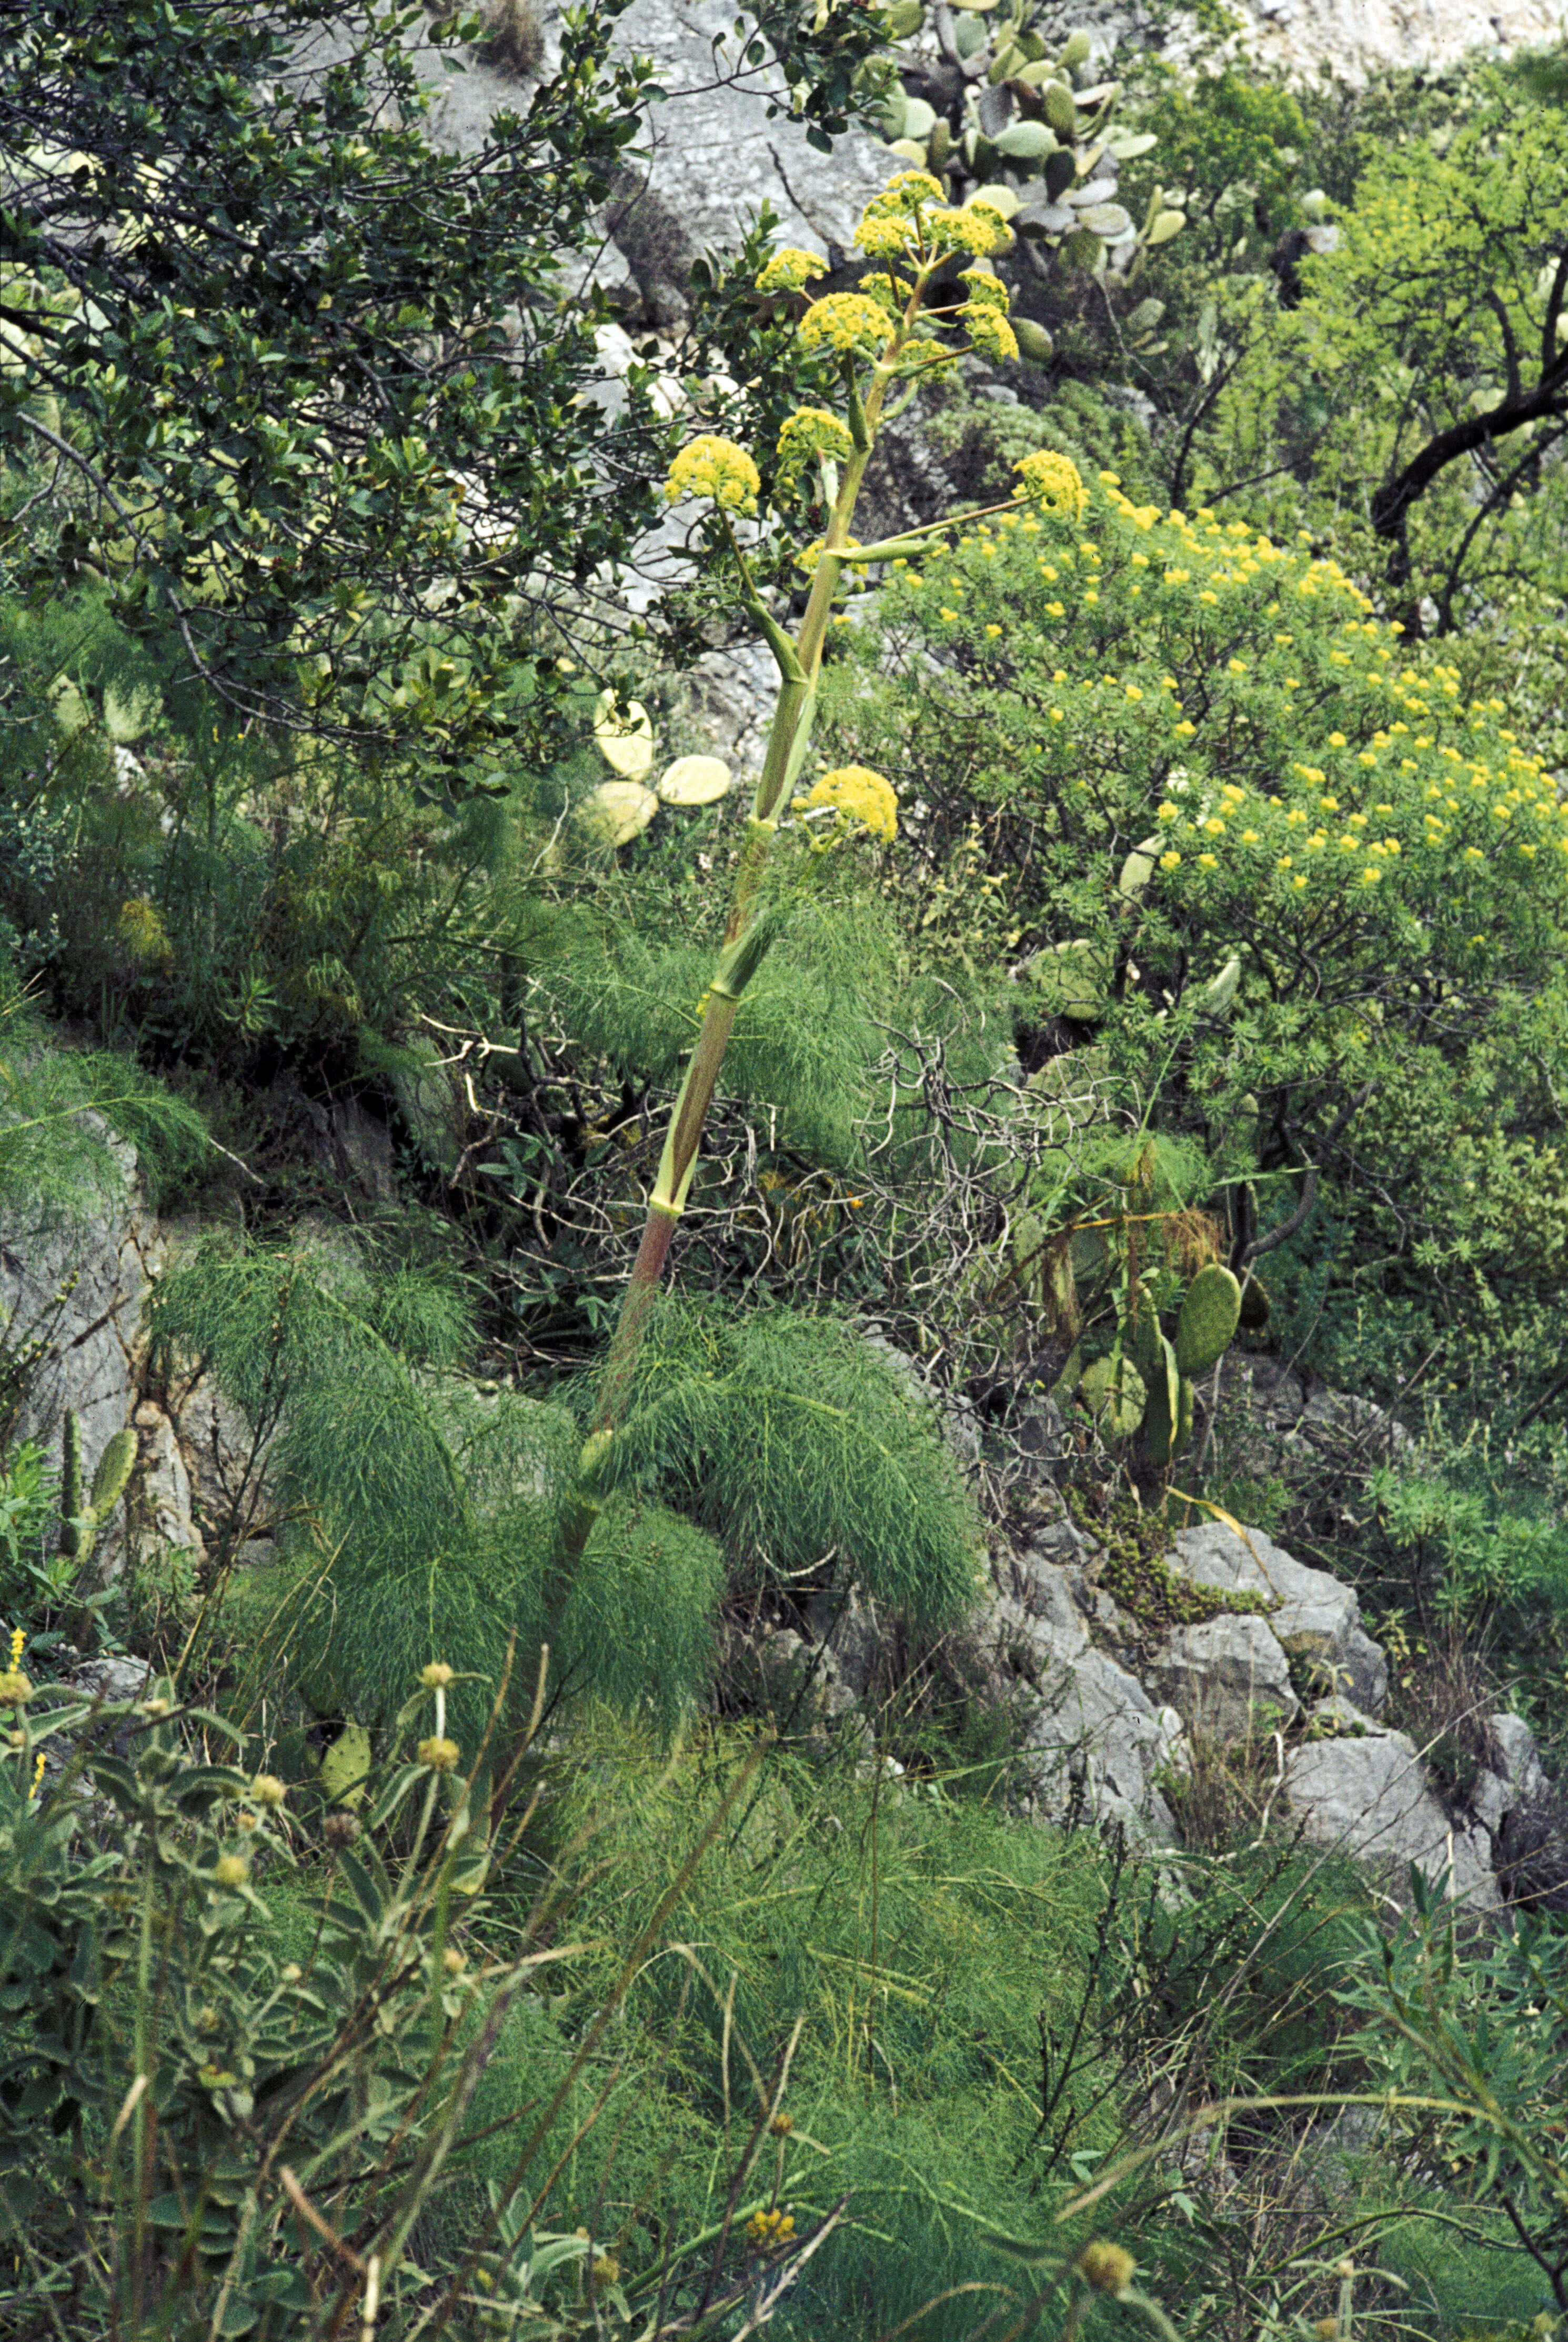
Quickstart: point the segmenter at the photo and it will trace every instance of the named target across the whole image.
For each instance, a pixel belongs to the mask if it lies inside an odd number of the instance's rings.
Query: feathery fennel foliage
[[[977,1518],[958,1467],[941,1439],[935,1408],[898,1366],[846,1324],[779,1307],[738,1316],[668,1297],[655,1309],[644,1339],[627,1412],[611,1446],[610,1484],[655,1489],[722,1540],[733,1564],[787,1580],[834,1562],[878,1601],[920,1626],[951,1621],[973,1600],[979,1542]]]
[[[1062,2177],[1039,2134],[1040,2030],[1065,2044],[1094,1967],[1105,1886],[1086,1834],[1073,1840],[941,1797],[910,1799],[840,1773],[825,1779],[775,1751],[735,1823],[696,1869],[629,1994],[618,2070],[644,2077],[651,2117],[592,2132],[575,2153],[551,2214],[630,2236],[652,2217],[673,2237],[715,2225],[766,2091],[774,2089],[797,2019],[801,2027],[779,2106],[791,2131],[762,2141],[739,2203],[777,2200],[803,2230],[848,2196],[841,2229],[802,2271],[775,2323],[780,2334],[803,2337],[887,2336],[906,2317],[933,2342],[962,2342],[1004,2303],[1014,2318],[1040,2280],[996,2247],[996,2230],[1049,2242]],[[744,1745],[720,1735],[654,1777],[645,1746],[601,1731],[593,1764],[560,1777],[554,1830],[564,1840],[591,1813],[613,1817],[591,1843],[576,1924],[594,1945],[569,1988],[588,2010],[604,1996],[620,1954],[675,1876],[712,1798]],[[1097,2027],[1076,2047],[1070,2151],[1104,2154],[1118,2134]],[[712,2125],[707,2141],[690,2136],[693,2107]],[[943,2303],[947,2287],[974,2288]]]
[[[866,953],[855,926],[814,905],[797,912],[745,992],[724,1058],[724,1096],[773,1115],[778,1137],[828,1169],[847,1169],[858,1159],[864,1070],[881,1045],[865,996]],[[523,947],[533,994],[581,1052],[607,1058],[621,1076],[660,1086],[674,1086],[694,1043],[714,956],[711,941],[660,936],[584,908],[543,904],[527,923]]]
[[[307,1239],[281,1254],[209,1242],[179,1265],[160,1286],[152,1312],[155,1344],[208,1369],[267,1446],[266,1465],[283,1521],[279,1559],[270,1571],[275,1646],[295,1683],[317,1711],[387,1726],[417,1669],[436,1656],[460,1671],[448,1700],[455,1736],[473,1750],[515,1636],[514,1699],[531,1694],[540,1642],[552,1643],[552,1676],[572,1691],[613,1701],[664,1737],[674,1732],[705,1680],[723,1564],[708,1537],[656,1508],[621,1505],[607,1511],[571,1585],[551,1592],[557,1514],[575,1469],[578,1435],[568,1411],[506,1391],[481,1392],[451,1370],[473,1336],[461,1295],[413,1269],[380,1274],[353,1245]]]
[[[199,1113],[121,1053],[65,1051],[51,1044],[45,1026],[30,1014],[10,959],[0,957],[0,1210],[13,1233],[73,1226],[125,1192],[126,1166],[114,1146],[116,1136],[133,1145],[143,1191],[155,1205],[162,1193],[192,1178],[209,1152],[206,1127]]]

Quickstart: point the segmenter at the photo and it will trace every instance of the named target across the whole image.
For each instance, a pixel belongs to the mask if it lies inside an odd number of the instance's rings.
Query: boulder
[[[1190,1758],[1178,1714],[1154,1701],[1133,1675],[1092,1644],[1066,1569],[1035,1556],[1021,1556],[1014,1580],[1022,1589],[995,1594],[977,1626],[994,1685],[1026,1690],[1031,1710],[1019,1755],[1037,1817],[1058,1821],[1086,1814],[1103,1827],[1121,1825],[1136,1842],[1169,1842],[1176,1832],[1160,1785],[1172,1773],[1185,1773]]]
[[[1277,1729],[1293,1718],[1298,1706],[1286,1655],[1264,1617],[1238,1612],[1177,1627],[1145,1666],[1145,1677],[1152,1690],[1176,1709],[1187,1729],[1227,1742]]]
[[[1226,1592],[1258,1594],[1269,1601],[1268,1627],[1287,1656],[1317,1679],[1313,1687],[1326,1696],[1343,1692],[1359,1709],[1379,1715],[1387,1698],[1387,1665],[1381,1647],[1363,1631],[1356,1593],[1332,1575],[1300,1564],[1261,1532],[1251,1529],[1243,1536],[1221,1522],[1179,1532],[1169,1557],[1170,1567],[1196,1585]]]
[[[1415,1744],[1404,1734],[1382,1727],[1341,1699],[1319,1703],[1313,1712],[1313,1722],[1327,1727],[1323,1736],[1306,1739],[1289,1751],[1283,1779],[1290,1811],[1314,1843],[1335,1847],[1386,1870],[1395,1892],[1413,1864],[1433,1881],[1451,1869],[1453,1895],[1476,1912],[1496,1909],[1499,1898],[1485,1832],[1454,1827],[1433,1790]]]

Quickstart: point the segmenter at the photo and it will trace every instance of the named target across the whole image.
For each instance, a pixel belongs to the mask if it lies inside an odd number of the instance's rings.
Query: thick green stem
[[[632,1387],[637,1356],[693,1176],[703,1129],[742,992],[767,945],[756,920],[756,901],[770,859],[779,808],[799,770],[807,746],[824,645],[841,566],[834,552],[846,547],[853,514],[892,373],[879,366],[864,404],[849,385],[854,447],[844,468],[801,627],[793,646],[751,596],[753,611],[779,663],[782,685],[734,884],[719,965],[704,1003],[703,1021],[670,1124],[636,1260],[631,1272],[605,1367],[592,1433],[584,1449],[578,1484],[563,1515],[557,1566],[567,1573],[580,1558],[600,1508],[604,1475]]]

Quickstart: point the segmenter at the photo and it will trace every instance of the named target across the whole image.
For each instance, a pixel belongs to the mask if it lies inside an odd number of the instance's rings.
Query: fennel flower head
[[[855,242],[870,258],[918,260],[925,267],[961,249],[981,256],[1006,248],[1013,235],[1001,213],[983,199],[960,207],[948,205],[942,184],[927,172],[899,172],[866,206],[856,231]]]
[[[854,453],[854,440],[847,426],[839,417],[824,408],[804,407],[795,410],[782,426],[777,443],[781,475],[791,479],[813,460],[822,456],[834,462],[846,462]]]
[[[799,339],[802,349],[811,352],[821,350],[843,355],[873,358],[882,355],[894,328],[886,310],[879,302],[856,292],[831,293],[812,305],[799,325]]]
[[[1021,485],[1014,490],[1015,497],[1027,500],[1074,522],[1081,520],[1089,498],[1081,475],[1069,457],[1054,450],[1039,450],[1017,461],[1013,468],[1020,475]]]
[[[897,832],[897,800],[892,786],[883,776],[859,765],[835,768],[822,776],[804,799],[796,801],[806,808],[831,807],[851,825],[861,826],[882,842],[892,842]]]
[[[666,478],[664,493],[670,503],[689,496],[709,500],[722,507],[754,515],[761,483],[757,467],[746,452],[735,443],[715,435],[702,435],[676,455]]]

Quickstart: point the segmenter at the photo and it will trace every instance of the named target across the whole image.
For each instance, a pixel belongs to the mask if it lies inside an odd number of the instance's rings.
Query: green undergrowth
[[[1065,2253],[1072,2240],[1050,2217],[1073,2179],[1072,2157],[1105,2153],[1117,2136],[1114,2110],[1094,2101],[1098,2049],[1081,2051],[1080,2119],[1042,2139],[1040,2027],[1066,2038],[1095,1967],[1104,1885],[1094,1847],[934,1795],[912,1795],[846,1771],[824,1775],[775,1755],[684,1892],[642,1967],[590,2089],[609,2087],[604,2114],[560,2169],[554,2217],[614,2239],[624,2264],[662,2237],[704,2233],[717,2224],[736,2168],[755,2156],[736,2207],[783,2206],[803,2233],[847,2198],[840,2227],[804,2270],[781,2315],[789,2334],[884,2334],[951,2287],[975,2287],[921,2319],[923,2335],[964,2337],[1020,2282],[1004,2237]],[[569,2028],[604,1996],[619,1954],[674,1878],[745,1744],[710,1741],[654,1779],[639,1769],[639,1794],[592,1838],[573,1925],[596,1944],[574,1972],[561,2014]],[[564,1845],[600,1809],[612,1810],[635,1747],[604,1737],[596,1758],[550,1769],[540,1826]],[[514,2088],[505,2044],[484,2086],[501,2106]]]

